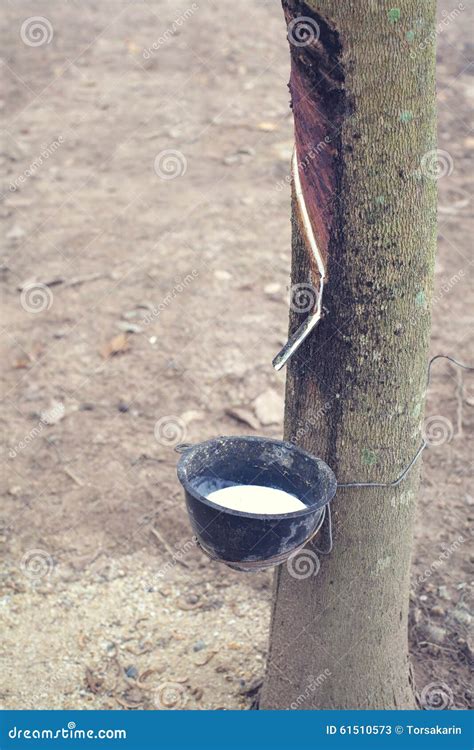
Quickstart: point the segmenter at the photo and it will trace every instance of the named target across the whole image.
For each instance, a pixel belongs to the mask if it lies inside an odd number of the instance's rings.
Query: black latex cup
[[[259,437],[226,436],[185,448],[177,468],[178,479],[184,487],[187,508],[193,529],[199,543],[207,554],[238,569],[249,570],[264,568],[284,562],[314,534],[324,520],[324,508],[336,493],[336,479],[331,469],[320,459],[287,442]],[[305,504],[306,508],[289,513],[272,515],[243,512],[224,508],[208,500],[206,496],[216,490],[230,486],[251,484],[276,488],[294,495]]]

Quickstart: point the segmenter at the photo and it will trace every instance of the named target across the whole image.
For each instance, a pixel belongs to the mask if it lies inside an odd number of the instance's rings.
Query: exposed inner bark
[[[306,206],[320,254],[326,262],[331,231],[336,210],[338,182],[338,158],[341,148],[341,125],[347,109],[344,90],[344,73],[340,57],[342,48],[337,31],[304,3],[284,0],[283,7],[288,26],[291,55],[291,72],[289,86],[294,117],[295,141],[299,174]],[[310,257],[313,281],[318,279],[318,269]]]

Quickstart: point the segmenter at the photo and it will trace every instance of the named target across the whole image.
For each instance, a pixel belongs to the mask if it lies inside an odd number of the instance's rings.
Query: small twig
[[[59,276],[39,282],[35,280],[29,280],[21,284],[17,287],[20,292],[32,283],[41,283],[45,286],[50,287],[61,285],[65,287],[73,287],[88,282],[97,280],[106,276],[106,274],[99,272],[92,273],[74,277],[68,280],[66,278]]]
[[[63,469],[64,473],[68,475],[77,485],[82,487],[85,485],[84,484],[81,479],[74,474],[71,469],[67,468],[69,467],[64,467]]]
[[[42,281],[35,278],[31,279],[31,278],[16,287],[18,291],[22,291],[26,288],[31,284],[41,284],[48,287],[52,287],[63,284],[65,280],[62,276],[58,276]]]
[[[425,645],[432,646],[439,649],[449,653],[452,653],[457,654],[458,652],[456,649],[445,647],[437,643],[435,643],[431,641],[425,640],[421,640],[423,641],[417,641],[417,647],[421,647]]]
[[[128,710],[132,710],[137,708],[144,703],[144,699],[138,702],[130,703],[116,695],[112,696],[114,697],[118,704]]]
[[[88,282],[97,280],[104,277],[106,275],[100,272],[93,273],[74,277],[69,280],[64,282],[64,287],[73,287]]]
[[[171,556],[174,559],[186,568],[189,569],[189,565],[182,560],[176,557],[176,553],[167,542],[161,534],[153,525],[150,529],[151,532],[155,537],[162,545]]]

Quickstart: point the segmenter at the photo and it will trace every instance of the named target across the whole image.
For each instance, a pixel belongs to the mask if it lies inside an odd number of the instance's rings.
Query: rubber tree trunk
[[[400,0],[395,7],[373,0],[327,0],[302,2],[283,0],[291,55],[290,89],[295,122],[295,139],[300,183],[318,247],[328,266],[323,302],[324,318],[290,360],[287,369],[285,437],[324,459],[334,470],[339,481],[391,481],[401,473],[421,443],[436,235],[436,176],[445,152],[436,152],[435,117],[435,0]],[[332,554],[321,559],[318,573],[314,549],[308,547],[290,564],[277,568],[267,671],[259,704],[262,709],[399,709],[415,707],[408,657],[407,624],[411,546],[419,473],[418,464],[403,483],[393,489],[339,489],[333,502],[334,547]],[[293,232],[292,285],[318,285],[319,280],[293,189]],[[302,316],[294,311],[290,317],[290,333],[302,323]]]

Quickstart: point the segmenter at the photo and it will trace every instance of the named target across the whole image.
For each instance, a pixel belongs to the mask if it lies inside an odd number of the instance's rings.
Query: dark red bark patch
[[[293,0],[283,0],[283,8],[288,29],[291,57],[291,72],[289,86],[294,117],[295,135],[299,175],[306,206],[320,254],[326,262],[331,231],[337,208],[339,174],[338,167],[338,157],[341,151],[340,138],[342,123],[347,111],[344,89],[344,72],[341,60],[342,45],[336,29],[304,3]]]

